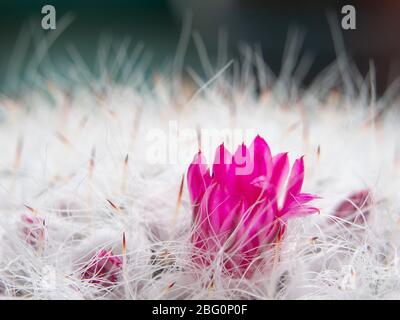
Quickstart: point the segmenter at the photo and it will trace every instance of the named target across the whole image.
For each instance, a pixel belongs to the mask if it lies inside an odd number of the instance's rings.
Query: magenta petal
[[[218,182],[223,183],[229,183],[229,176],[230,178],[229,169],[232,162],[232,156],[230,152],[225,148],[224,144],[221,144],[216,151],[215,157],[213,165],[213,176]]]
[[[232,231],[233,222],[236,217],[235,216],[240,203],[239,199],[233,195],[229,194],[225,188],[220,185],[216,185],[211,192],[207,200],[208,208],[208,215],[212,229],[212,231],[221,236],[228,231]]]
[[[301,190],[304,178],[304,161],[303,156],[295,161],[294,165],[293,165],[288,184],[287,192],[294,195],[298,194]]]
[[[294,164],[291,171],[289,179],[287,184],[286,195],[284,203],[284,206],[288,205],[292,200],[293,202],[293,197],[300,193],[302,187],[304,176],[304,164],[303,157],[297,159]]]
[[[187,175],[187,182],[191,201],[192,205],[197,205],[200,201],[206,189],[211,183],[211,178],[208,167],[205,163],[205,160],[201,153],[202,152],[197,153],[189,167]]]
[[[284,183],[287,178],[289,169],[289,165],[288,154],[286,153],[281,153],[273,157],[273,171],[272,176],[270,182],[271,186],[275,189],[276,194],[279,194]]]
[[[232,165],[231,167],[233,171],[232,172],[235,176],[242,177],[246,177],[250,175],[253,171],[254,169],[254,163],[249,151],[245,144],[244,143],[238,147],[232,159]]]
[[[309,193],[300,193],[295,197],[295,201],[298,203],[305,204],[313,200],[321,198],[317,196]]]
[[[233,158],[233,166],[235,178],[237,189],[247,200],[247,201],[251,203],[257,200],[262,192],[264,191],[268,185],[269,178],[272,171],[272,159],[269,147],[262,137],[257,136],[248,150],[243,143],[236,151]]]
[[[318,197],[312,194],[308,193],[300,193],[297,195],[292,195],[288,198],[279,214],[281,219],[286,219],[292,217],[300,217],[314,213],[319,212],[319,209],[312,207],[308,206],[307,203],[320,197]]]
[[[214,193],[218,185],[217,183],[213,183],[206,189],[197,206],[194,211],[194,220],[195,224],[196,232],[202,234],[202,237],[208,237],[211,224],[211,220],[209,214],[213,209],[209,204],[209,200],[210,196]]]
[[[237,234],[235,244],[231,249],[232,251],[248,254],[254,249],[256,248],[256,252],[265,241],[269,229],[271,228],[275,218],[273,211],[273,207],[268,202],[264,201],[247,208],[247,210],[241,212],[241,216],[237,220]]]
[[[286,219],[292,217],[299,217],[319,212],[318,208],[308,206],[307,203],[319,197],[308,193],[307,193],[301,193],[291,197],[291,200],[287,202],[280,214],[282,219]]]
[[[118,277],[122,267],[122,259],[119,257],[113,255],[112,251],[108,251],[101,249],[95,256],[94,255],[82,274],[82,278],[92,283],[105,285],[106,286],[110,285],[118,281]]]
[[[304,205],[298,205],[300,206],[295,206],[288,208],[288,210],[279,218],[284,221],[285,221],[289,219],[290,218],[298,217],[302,217],[310,215],[311,214],[318,213],[321,211],[317,208]]]
[[[202,240],[201,242],[209,249],[219,247],[225,242],[231,233],[235,220],[239,214],[238,209],[240,205],[240,200],[228,192],[224,187],[217,183],[214,183],[206,190],[196,214],[195,215],[195,237]]]
[[[254,207],[244,213],[246,217],[245,221],[237,225],[237,233],[234,245],[230,249],[230,251],[236,258],[232,267],[241,270],[241,273],[251,277],[251,270],[248,269],[263,250],[263,244],[265,243],[265,239],[268,232],[267,231],[271,225],[265,220],[270,215],[259,206],[259,208]]]
[[[246,146],[242,143],[237,149],[232,158],[232,163],[229,169],[229,175],[230,183],[228,186],[229,189],[233,194],[245,196],[250,180],[249,175],[252,171],[254,167],[249,151]]]
[[[334,210],[334,214],[338,217],[345,219],[351,218],[356,222],[363,222],[363,219],[358,215],[354,216],[357,212],[361,211],[365,217],[369,215],[370,209],[373,202],[372,196],[369,190],[362,190],[357,192],[350,195],[349,198],[341,202]]]
[[[254,166],[253,172],[251,174],[252,180],[260,176],[266,176],[268,181],[272,173],[272,158],[270,149],[268,145],[264,139],[257,135],[249,148],[250,156],[253,160]]]
[[[22,234],[27,242],[28,243],[34,247],[36,247],[43,238],[44,238],[45,234],[45,220],[39,217],[36,217],[25,214],[21,216],[21,228]]]

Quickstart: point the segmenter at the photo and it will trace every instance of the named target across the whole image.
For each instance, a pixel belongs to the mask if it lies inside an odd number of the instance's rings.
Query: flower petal
[[[244,143],[238,147],[234,154],[232,158],[232,163],[229,169],[230,183],[228,187],[231,192],[237,195],[245,196],[249,186],[250,182],[249,174],[253,171],[254,165],[250,156],[249,150],[247,148]]]
[[[246,177],[250,175],[253,171],[254,169],[254,164],[249,151],[245,144],[244,143],[241,145],[239,145],[233,156],[232,161],[232,165],[231,167],[233,171],[232,173],[236,176],[239,177]]]
[[[341,202],[334,210],[335,216],[342,218],[347,218],[355,213],[359,212],[363,212],[367,215],[371,206],[372,202],[372,197],[370,192],[367,188],[366,190],[362,190],[352,194],[346,199]]]
[[[232,156],[230,152],[225,148],[224,144],[222,144],[217,148],[213,165],[213,177],[220,183],[229,183],[230,181],[231,173],[230,175],[229,169],[232,163]]]
[[[295,162],[292,168],[292,170],[289,178],[287,190],[288,193],[293,195],[297,195],[301,190],[304,178],[304,161],[303,156],[298,159]]]
[[[304,161],[302,156],[301,158],[297,159],[292,167],[292,168],[287,184],[285,198],[282,211],[283,210],[284,211],[286,207],[287,207],[294,201],[296,196],[300,193],[302,187],[304,176]]]
[[[254,165],[253,172],[249,175],[251,175],[251,181],[260,176],[266,176],[268,182],[272,172],[272,158],[270,149],[266,141],[258,135],[257,135],[250,146],[249,150],[250,156],[253,160]]]
[[[202,156],[201,152],[198,152],[189,167],[187,175],[187,182],[191,201],[192,205],[198,205],[206,189],[211,183],[211,178],[208,167],[203,156]]]
[[[289,165],[288,154],[286,153],[280,153],[273,157],[273,170],[270,182],[271,187],[275,189],[276,194],[279,195],[279,194],[284,183],[287,178],[289,169]]]
[[[280,218],[281,220],[285,221],[291,218],[296,217],[302,217],[310,215],[310,214],[319,213],[320,211],[318,208],[305,205],[299,205],[301,206],[297,206],[289,207],[287,210]]]
[[[233,157],[233,167],[238,187],[239,192],[251,203],[257,200],[262,192],[264,192],[268,186],[268,183],[272,173],[272,159],[270,149],[268,145],[263,138],[257,136],[253,141],[249,149],[243,144],[238,148]]]
[[[280,218],[284,220],[293,217],[300,217],[315,213],[319,213],[319,209],[314,207],[308,206],[307,203],[315,199],[320,198],[316,196],[308,193],[301,193],[292,197],[291,201],[287,204],[281,212]]]
[[[233,228],[236,221],[235,220],[240,214],[238,211],[240,207],[240,199],[229,193],[225,187],[217,183],[213,183],[206,191],[195,215],[195,234],[204,240],[207,245],[208,249],[212,248],[221,247],[231,234]]]

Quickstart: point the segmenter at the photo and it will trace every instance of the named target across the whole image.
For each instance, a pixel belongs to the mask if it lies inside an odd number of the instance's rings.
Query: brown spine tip
[[[184,181],[185,174],[183,174],[181,180],[178,196],[177,205],[179,206],[181,203],[183,191]]]
[[[90,167],[93,168],[95,164],[96,150],[95,146],[94,148],[93,146],[91,153],[90,163]]]
[[[315,244],[316,242],[319,238],[320,237],[315,236],[311,238],[310,241],[311,244]]]
[[[110,204],[112,208],[118,211],[119,211],[119,209],[111,200],[107,199],[106,199],[109,204]]]
[[[45,239],[45,232],[46,224],[45,220],[43,220],[42,225],[43,225],[43,229],[41,233],[40,231],[39,240],[40,241],[44,241]]]
[[[25,204],[24,203],[24,207],[25,207],[30,211],[33,213],[36,213],[36,210],[33,208]]]
[[[198,148],[199,152],[202,148],[201,130],[199,126],[197,126],[196,130],[197,136]]]
[[[57,131],[58,132],[55,132],[56,137],[65,145],[69,147],[71,146],[71,144],[69,140],[61,133]]]
[[[173,282],[168,285],[168,289],[171,289],[175,284],[175,282]]]
[[[125,232],[123,232],[122,243],[122,248],[123,256],[126,256],[126,237]]]

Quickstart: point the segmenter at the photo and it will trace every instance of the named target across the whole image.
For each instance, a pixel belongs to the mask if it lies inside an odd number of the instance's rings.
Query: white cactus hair
[[[185,29],[176,59],[150,81],[143,80],[148,72],[148,55],[139,44],[128,58],[128,43],[99,48],[99,72],[95,75],[89,72],[76,50],[70,50],[73,62],[63,75],[48,71],[45,51],[41,51],[40,68],[33,63],[31,78],[17,84],[19,95],[13,98],[3,95],[0,99],[0,297],[6,299],[315,299],[400,299],[399,253],[400,237],[400,153],[398,121],[398,88],[395,83],[380,98],[375,95],[374,69],[364,79],[345,56],[341,56],[305,89],[299,85],[307,68],[307,59],[299,59],[300,45],[298,36],[290,40],[281,75],[271,73],[258,48],[243,47],[241,61],[220,59],[218,66],[209,61],[196,37],[206,76],[205,81],[189,68],[190,79],[182,79],[184,49],[188,41]],[[186,128],[231,129],[251,129],[266,139],[274,153],[289,151],[291,163],[298,155],[305,155],[306,174],[304,189],[322,197],[317,202],[321,214],[291,220],[284,238],[279,245],[279,253],[267,272],[250,279],[235,279],[223,274],[218,256],[208,268],[198,268],[192,262],[190,239],[192,212],[184,176],[188,165],[198,148],[198,137],[177,140],[177,146],[184,157],[173,163],[149,163],[149,140],[152,130],[170,133],[172,123],[180,131]],[[81,279],[80,274],[93,253],[104,248],[123,258],[123,271],[116,286],[95,285]],[[370,191],[373,202],[367,209],[359,207],[357,214],[365,217],[365,223],[352,223],[334,216],[334,208],[353,193],[365,189]],[[45,219],[45,234],[40,250],[31,246],[21,234],[19,222],[24,213]],[[218,142],[207,144],[202,140],[202,151],[211,156]],[[232,149],[237,142],[228,137],[222,141]],[[126,237],[126,251],[122,245],[123,233]],[[250,143],[251,136],[243,138]]]

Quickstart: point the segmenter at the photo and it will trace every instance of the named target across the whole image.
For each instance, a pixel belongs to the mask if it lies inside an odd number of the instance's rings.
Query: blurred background
[[[302,51],[312,58],[310,69],[304,80],[304,85],[335,60],[336,54],[332,34],[328,20],[329,13],[337,16],[336,27],[340,29],[341,8],[348,3],[356,7],[356,30],[342,30],[346,51],[357,65],[363,75],[367,74],[371,59],[375,64],[378,88],[381,93],[400,73],[400,1],[394,0],[333,1],[257,0],[73,0],[66,1],[58,0],[0,0],[0,90],[6,92],[10,78],[22,77],[27,62],[40,41],[40,33],[52,32],[56,35],[52,40],[49,52],[52,60],[60,63],[69,57],[65,47],[72,46],[77,49],[90,69],[102,38],[108,37],[116,41],[122,41],[127,37],[132,38],[132,47],[141,40],[152,59],[150,65],[154,70],[160,68],[170,59],[174,57],[185,20],[191,22],[192,28],[202,39],[212,61],[216,61],[221,43],[228,43],[227,58],[233,58],[239,55],[238,45],[245,44],[258,47],[274,73],[279,73],[288,37],[293,30],[302,31],[298,34],[304,35]],[[55,6],[57,13],[57,31],[41,31],[41,7],[47,4]],[[195,43],[191,40],[184,62],[201,68]]]

